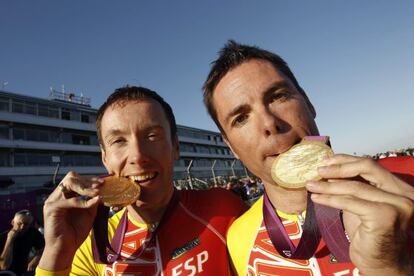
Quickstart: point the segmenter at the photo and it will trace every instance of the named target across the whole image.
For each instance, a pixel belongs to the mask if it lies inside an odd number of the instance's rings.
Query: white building
[[[101,161],[99,145],[96,133],[95,122],[97,110],[90,107],[90,100],[85,97],[79,97],[72,93],[65,93],[52,91],[48,100],[4,91],[0,91],[0,194],[23,193],[52,185],[54,173],[59,162],[59,171],[56,179],[62,178],[68,171],[72,170],[84,175],[101,175],[106,173]],[[220,134],[216,132],[178,125],[178,132],[180,147],[180,158],[174,166],[175,180],[188,179],[191,175],[192,181],[217,179],[218,176],[245,176],[247,172],[241,164],[234,157],[228,147],[224,144]]]

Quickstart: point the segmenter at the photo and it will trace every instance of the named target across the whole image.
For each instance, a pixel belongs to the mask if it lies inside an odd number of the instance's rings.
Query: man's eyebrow
[[[284,80],[280,81],[273,82],[270,86],[269,84],[269,86],[264,92],[265,97],[270,94],[274,92],[276,90],[283,88],[289,88],[290,86],[288,82]]]
[[[116,136],[122,134],[122,131],[118,129],[113,129],[108,132],[110,133],[107,133],[104,137],[105,140],[113,136]]]
[[[282,88],[286,88],[290,87],[289,83],[284,80],[280,80],[282,81],[276,81],[272,83],[269,87],[265,89],[264,94],[263,92],[264,97],[266,97],[270,94],[274,92],[274,91]],[[249,105],[247,104],[243,104],[238,106],[237,106],[233,109],[226,115],[225,120],[224,119],[225,124],[228,124],[228,122],[232,117],[249,109]]]
[[[125,133],[122,130],[118,129],[112,129],[104,136],[104,140],[111,138],[111,137],[121,135]],[[163,130],[163,127],[159,124],[155,124],[144,128],[143,131]]]
[[[158,124],[154,124],[154,125],[149,126],[145,129],[148,131],[156,130],[160,129],[158,130],[162,130],[164,129],[162,125]]]
[[[225,124],[228,124],[228,121],[233,117],[238,114],[242,113],[249,109],[249,105],[247,104],[243,104],[238,106],[237,106],[228,113],[225,118]]]

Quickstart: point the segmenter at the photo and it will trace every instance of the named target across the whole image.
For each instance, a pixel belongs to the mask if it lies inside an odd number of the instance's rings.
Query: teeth
[[[155,177],[155,173],[147,173],[149,174],[145,174],[134,176],[130,176],[128,177],[134,181],[140,181],[138,182],[149,180],[147,179],[151,179]]]

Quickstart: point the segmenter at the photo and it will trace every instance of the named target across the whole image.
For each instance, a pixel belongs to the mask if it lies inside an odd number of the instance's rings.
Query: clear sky
[[[338,152],[368,154],[414,146],[414,1],[338,1],[219,1],[196,1],[186,0],[164,1],[96,1],[42,0],[36,1],[0,0],[0,84],[7,82],[4,90],[47,99],[50,86],[60,90],[62,83],[66,89],[92,98],[92,106],[97,108],[115,88],[128,84],[146,86],[159,92],[173,107],[179,124],[213,130],[217,130],[202,104],[201,86],[218,51],[228,39],[259,46],[278,53],[287,61],[318,111],[317,120],[321,134],[330,135],[334,150]]]

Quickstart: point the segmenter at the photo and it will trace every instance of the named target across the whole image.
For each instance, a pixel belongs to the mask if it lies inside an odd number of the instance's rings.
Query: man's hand
[[[413,230],[412,225],[414,213],[414,188],[389,172],[371,159],[344,155],[336,155],[326,161],[326,166],[319,168],[319,173],[326,181],[309,182],[306,187],[312,193],[312,200],[317,203],[344,210],[344,225],[350,239],[350,258],[363,275],[412,275],[414,261],[412,253],[413,249],[409,239],[409,232]]]
[[[9,269],[13,259],[13,248],[15,239],[18,235],[20,231],[17,226],[17,225],[13,224],[13,228],[7,233],[7,238],[4,245],[2,252],[1,250],[0,259],[0,270],[5,270]]]
[[[99,200],[98,193],[98,188],[104,181],[96,177],[83,177],[74,172],[69,172],[63,179],[57,188],[53,191],[45,202],[44,209],[45,248],[39,264],[40,268],[53,271],[64,270],[70,267],[73,258],[76,251],[87,236],[92,227],[93,221],[95,217]]]
[[[15,241],[13,240],[18,236],[19,232],[19,230],[15,230],[13,227],[8,233],[7,235],[7,239],[11,241]]]
[[[28,264],[27,269],[27,271],[35,271],[36,268],[39,263],[40,259],[40,255],[35,255],[32,259]]]

